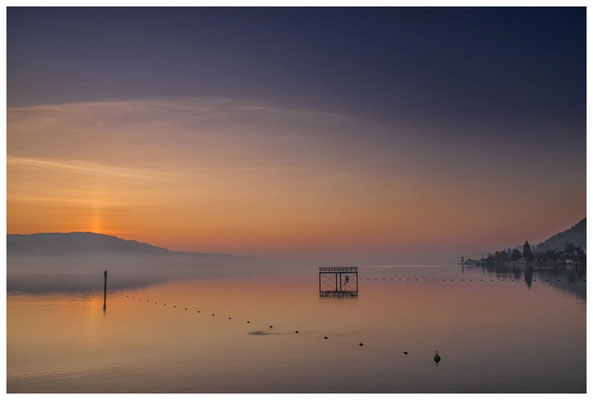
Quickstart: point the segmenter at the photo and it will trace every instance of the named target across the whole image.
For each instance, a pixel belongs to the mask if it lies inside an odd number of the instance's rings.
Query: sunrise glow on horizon
[[[36,16],[54,11],[10,9],[13,24],[9,26],[9,107],[7,113],[7,233],[92,231],[178,250],[328,259],[349,259],[372,262],[436,262],[467,254],[544,240],[551,234],[569,228],[585,216],[584,97],[579,86],[584,64],[579,48],[584,25],[573,24],[570,10],[556,18],[556,31],[547,32],[550,15],[538,10],[533,18],[509,23],[507,37],[490,37],[486,32],[469,39],[476,47],[470,60],[456,53],[456,41],[438,34],[444,28],[417,11],[401,10],[390,18],[365,9],[374,22],[355,32],[348,23],[361,16],[343,9],[343,20],[330,30],[324,23],[323,10],[308,20],[305,10],[290,15],[274,9],[261,14],[261,23],[278,33],[279,39],[248,24],[251,10],[240,10],[229,20],[225,10],[192,11],[193,17],[209,23],[195,24],[176,9],[158,13],[100,10],[112,17],[108,31],[101,18],[78,10],[39,21]],[[505,21],[504,11],[475,15],[471,22],[463,19],[464,11],[442,10],[471,29]],[[150,44],[127,33],[154,27],[154,39]],[[64,73],[72,49],[77,50],[76,68],[70,77]],[[80,38],[62,34],[82,24],[91,26]],[[419,28],[420,35],[411,45],[396,38]],[[566,37],[566,41],[548,42],[554,51],[535,46],[547,37]],[[309,38],[305,47],[297,32],[305,20]],[[550,56],[561,53],[566,61],[561,67],[550,64]],[[374,74],[362,71],[362,60],[374,60]],[[510,63],[506,55],[524,52],[522,63]],[[575,76],[562,85],[555,85],[555,77]],[[216,21],[226,21],[228,30],[218,31]],[[322,61],[318,70],[308,66],[313,60]],[[373,36],[392,39],[373,43]],[[528,30],[541,35],[519,35]]]

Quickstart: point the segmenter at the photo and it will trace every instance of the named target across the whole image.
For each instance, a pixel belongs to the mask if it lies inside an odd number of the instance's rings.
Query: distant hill
[[[109,270],[110,288],[138,287],[178,279],[200,279],[217,277],[244,276],[251,274],[255,268],[273,269],[276,264],[274,260],[246,255],[238,256],[222,254],[173,251],[141,242],[123,239],[113,236],[88,232],[72,232],[66,233],[7,234],[7,288],[9,292],[38,292],[102,290],[103,270]]]
[[[566,243],[571,243],[586,250],[586,218],[584,218],[575,225],[568,229],[552,236],[536,246],[536,251],[557,250],[562,250],[563,252]]]
[[[586,217],[585,217],[575,225],[566,230],[553,235],[544,241],[534,246],[536,252],[542,252],[548,250],[555,250],[564,251],[565,245],[567,243],[571,243],[576,246],[586,249]],[[470,259],[477,260],[489,253],[487,250],[482,252],[476,252],[469,255],[466,259]],[[511,248],[523,251],[523,243]]]
[[[180,255],[210,257],[234,257],[229,255],[208,253],[192,253],[173,251],[163,248],[154,246],[147,243],[123,239],[113,236],[88,232],[72,232],[68,233],[47,233],[25,234],[7,234],[7,255],[12,256],[22,255],[31,256],[50,256],[91,254],[95,253],[117,255],[150,255],[155,256]]]

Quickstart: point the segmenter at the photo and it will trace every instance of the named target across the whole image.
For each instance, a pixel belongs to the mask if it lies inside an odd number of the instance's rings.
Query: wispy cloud
[[[159,179],[176,176],[176,174],[152,171],[148,170],[127,168],[113,166],[72,160],[73,161],[59,161],[17,157],[8,156],[7,159],[7,164],[44,168],[56,169],[68,172],[80,174],[99,175],[117,177],[141,179]]]
[[[292,116],[322,118],[341,120],[352,119],[351,115],[344,113],[309,108],[272,105],[265,102],[223,98],[187,98],[165,99],[140,98],[131,100],[119,101],[104,101],[39,105],[16,107],[9,107],[8,111],[12,113],[31,112],[78,113],[94,112],[101,110],[109,110],[113,111],[124,110],[128,112],[133,111],[177,110],[183,112],[214,114],[234,112],[246,112],[256,114],[273,113],[279,116]]]

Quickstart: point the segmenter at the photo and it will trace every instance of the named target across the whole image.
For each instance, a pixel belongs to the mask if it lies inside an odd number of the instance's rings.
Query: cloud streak
[[[97,230],[135,237],[171,248],[206,251],[269,254],[318,254],[381,257],[387,262],[402,260],[395,257],[403,252],[420,252],[419,256],[409,258],[415,262],[463,252],[478,248],[498,248],[527,239],[537,240],[582,218],[585,209],[582,161],[573,155],[560,165],[539,153],[526,151],[508,143],[460,141],[440,130],[441,138],[425,126],[386,126],[354,116],[239,99],[201,99],[153,99],[48,105],[8,109],[8,230],[14,232]],[[553,156],[557,158],[564,149],[556,145]],[[75,198],[80,207],[64,203]]]
[[[8,156],[7,161],[8,165],[23,166],[54,169],[72,173],[107,176],[122,178],[145,179],[162,179],[175,176],[179,176],[178,174],[166,173],[147,170],[126,168],[79,161],[74,160],[70,161],[61,161],[47,160]]]

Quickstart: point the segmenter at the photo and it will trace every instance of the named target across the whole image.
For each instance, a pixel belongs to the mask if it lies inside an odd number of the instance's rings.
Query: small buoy
[[[359,347],[360,345],[362,348],[363,344],[364,343],[359,343]]]
[[[434,359],[435,362],[438,366],[438,364],[441,360],[441,358],[438,353],[438,351],[436,351],[436,353],[433,359]]]
[[[406,351],[405,351],[402,353],[406,355],[409,353]]]
[[[269,325],[269,328],[273,328],[273,326],[271,325]]]
[[[327,340],[329,338],[326,336],[324,336],[324,339]]]
[[[300,332],[297,330],[294,332],[297,334]]]

